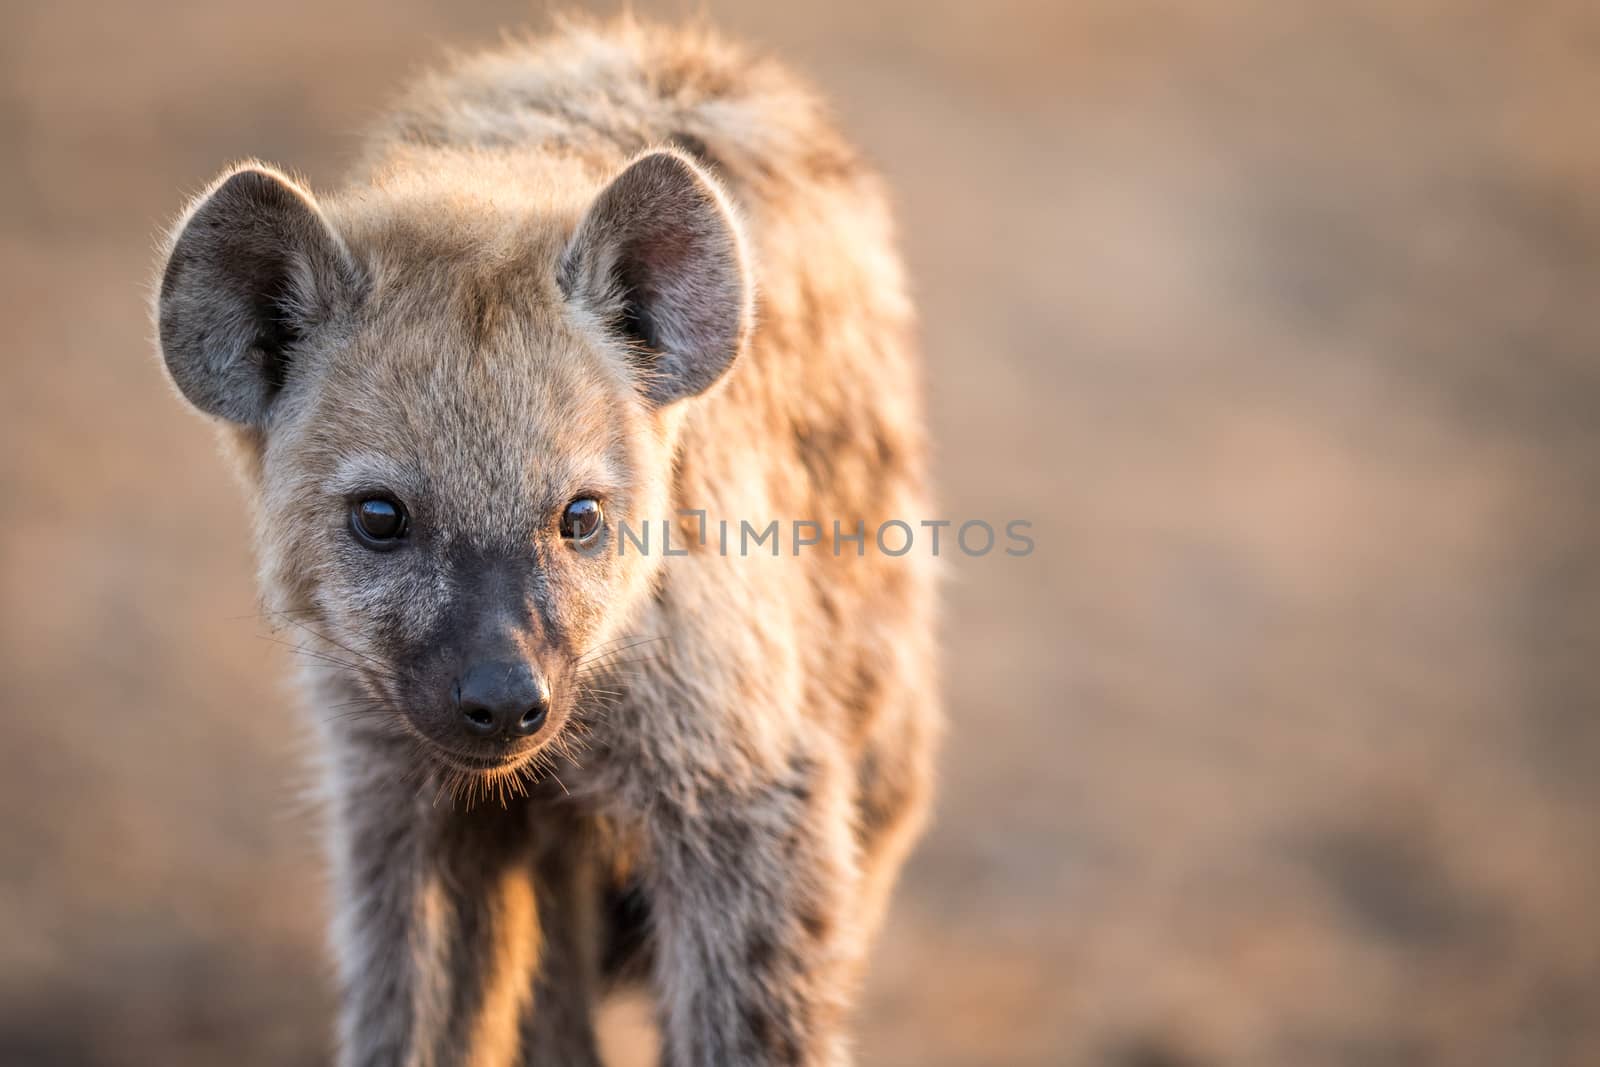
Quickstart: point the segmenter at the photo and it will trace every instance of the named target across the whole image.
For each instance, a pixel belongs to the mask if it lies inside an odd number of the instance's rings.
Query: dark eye
[[[563,538],[573,541],[580,545],[586,545],[596,537],[603,523],[603,513],[599,502],[591,498],[581,498],[571,502],[564,511],[561,522],[561,534]]]
[[[403,507],[396,501],[386,496],[373,496],[356,501],[351,507],[351,528],[357,539],[367,547],[379,551],[391,550],[399,545],[407,532],[407,518]]]

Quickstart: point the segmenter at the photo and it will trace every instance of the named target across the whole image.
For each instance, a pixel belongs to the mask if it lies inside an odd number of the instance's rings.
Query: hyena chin
[[[890,557],[857,531],[927,515],[919,364],[884,192],[808,91],[781,68],[698,30],[651,28],[629,21],[564,25],[549,37],[462,59],[420,80],[369,137],[363,162],[342,188],[319,195],[283,172],[253,161],[225,171],[184,213],[168,242],[155,311],[164,365],[184,399],[217,422],[253,501],[265,606],[299,650],[326,761],[342,1064],[598,1064],[591,1008],[615,980],[647,978],[657,1000],[664,1061],[677,1065],[846,1063],[848,1008],[897,871],[924,820],[938,729],[932,561],[920,553]],[[696,535],[701,522],[765,525],[809,521],[839,538],[802,551],[748,551]]]

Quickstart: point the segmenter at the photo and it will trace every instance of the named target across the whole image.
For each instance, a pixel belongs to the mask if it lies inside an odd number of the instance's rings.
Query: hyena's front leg
[[[343,988],[340,1064],[344,1067],[449,1067],[456,1064],[511,1065],[517,1061],[524,1015],[530,1004],[538,956],[539,928],[527,803],[481,803],[469,811],[445,798],[434,802],[434,790],[403,773],[410,746],[366,737],[358,750],[341,753],[335,786],[335,845],[336,940]]]
[[[665,1064],[675,1067],[713,1067],[719,1065],[838,1067],[848,1061],[841,1030],[862,950],[850,904],[858,874],[842,782],[808,761],[796,761],[787,775],[749,787],[697,791],[690,803],[658,806],[648,833]]]
[[[520,1064],[524,1067],[601,1067],[593,1021],[593,1009],[599,993],[601,960],[600,869],[591,827],[550,801],[535,813],[535,869],[538,894],[539,958],[532,1003],[522,1016]]]

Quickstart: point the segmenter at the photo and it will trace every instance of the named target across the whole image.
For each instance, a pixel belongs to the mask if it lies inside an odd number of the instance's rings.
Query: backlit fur
[[[185,396],[222,420],[254,502],[264,598],[307,653],[306,682],[326,757],[337,949],[343,983],[341,1064],[597,1064],[590,1007],[614,977],[644,972],[656,992],[667,1064],[846,1064],[846,1015],[894,876],[924,818],[938,721],[931,560],[880,555],[870,534],[882,520],[928,518],[919,377],[907,298],[881,185],[791,75],[700,30],[671,31],[624,22],[564,25],[551,36],[460,59],[417,83],[369,139],[364,162],[343,188],[319,194],[258,163],[234,168],[201,196],[175,229],[157,313],[167,363]],[[553,675],[551,722],[505,765],[486,772],[442,743],[452,647],[496,626]],[[635,248],[681,270],[650,226],[662,224],[698,257],[646,326],[660,351],[617,330],[627,298],[605,258],[607,188],[629,201],[659,193],[669,217],[637,215]],[[720,553],[719,519],[819,523],[869,531],[865,547]],[[652,551],[577,555],[559,534],[559,514],[576,493],[604,498],[607,536],[651,525]],[[415,540],[399,553],[373,553],[350,536],[347,501],[378,487],[407,502]],[[704,509],[713,528],[707,546],[675,509]],[[661,519],[674,521],[674,558],[660,552]],[[638,160],[635,185],[612,185]]]

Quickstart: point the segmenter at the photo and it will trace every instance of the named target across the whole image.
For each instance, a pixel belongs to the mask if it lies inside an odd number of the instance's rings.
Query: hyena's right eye
[[[564,510],[560,527],[562,538],[575,542],[579,547],[585,547],[592,543],[599,532],[603,519],[603,512],[600,504],[596,499],[586,497],[573,500]]]
[[[407,531],[407,517],[403,506],[391,497],[374,495],[364,498],[352,504],[350,521],[351,529],[357,540],[367,547],[377,551],[387,551],[397,547],[403,540]]]

